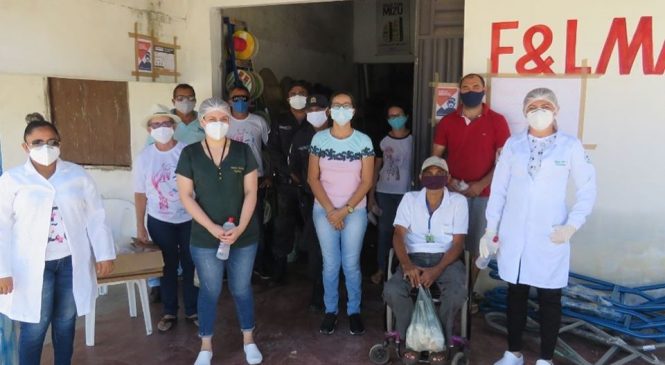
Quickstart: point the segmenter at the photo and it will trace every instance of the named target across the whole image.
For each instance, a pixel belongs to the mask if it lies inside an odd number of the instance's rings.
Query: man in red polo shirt
[[[483,236],[486,225],[485,212],[496,159],[500,150],[510,135],[508,125],[505,118],[492,110],[482,102],[485,92],[485,81],[479,74],[467,74],[460,81],[460,93],[461,107],[443,118],[436,127],[432,154],[438,157],[447,152],[446,158],[452,178],[448,188],[467,196],[469,211],[469,226],[465,242],[465,246],[472,256],[473,263],[478,255],[479,240]],[[480,269],[472,264],[472,288]]]

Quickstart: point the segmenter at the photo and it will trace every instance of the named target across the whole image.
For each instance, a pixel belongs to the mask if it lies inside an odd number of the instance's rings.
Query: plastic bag
[[[441,324],[437,315],[429,290],[420,286],[418,295],[415,306],[406,335],[406,347],[411,350],[418,351],[442,352],[445,347],[445,340]]]

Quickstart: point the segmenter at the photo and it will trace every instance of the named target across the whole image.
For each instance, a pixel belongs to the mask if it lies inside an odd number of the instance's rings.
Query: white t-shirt
[[[394,226],[399,225],[408,229],[405,241],[407,253],[421,252],[426,253],[439,253],[448,251],[451,247],[454,234],[466,234],[468,227],[468,209],[467,200],[463,195],[444,189],[444,197],[442,202],[430,218],[426,200],[426,188],[419,191],[408,192],[403,197],[397,210]],[[427,242],[428,233],[433,236],[433,242]]]
[[[53,205],[50,221],[49,235],[46,248],[45,262],[64,258],[71,255],[71,251],[69,247],[69,243],[67,237],[64,222],[58,207]]]
[[[412,165],[412,158],[413,138],[410,133],[408,136],[401,138],[394,138],[389,135],[383,138],[380,143],[380,153],[376,156],[383,159],[382,167],[379,174],[379,179],[377,183],[376,191],[381,193],[398,194],[403,194],[410,190]]]
[[[232,115],[230,118],[230,125],[227,135],[230,139],[247,144],[250,148],[258,164],[258,176],[262,177],[264,173],[261,151],[262,145],[267,144],[270,130],[268,123],[260,116],[255,114],[250,113],[244,120],[240,119],[235,119]]]
[[[134,186],[134,192],[147,194],[147,214],[161,221],[177,224],[191,220],[192,218],[181,203],[177,189],[175,172],[179,158],[185,144],[178,142],[173,148],[167,151],[159,151],[155,144],[147,145],[136,159],[133,170]]]

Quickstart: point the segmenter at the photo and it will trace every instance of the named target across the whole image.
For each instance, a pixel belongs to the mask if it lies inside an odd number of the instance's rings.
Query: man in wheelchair
[[[456,315],[463,305],[467,296],[465,267],[461,259],[464,247],[464,237],[467,232],[468,220],[467,199],[462,195],[448,190],[446,186],[450,179],[447,164],[443,159],[433,156],[425,160],[422,166],[420,177],[423,189],[405,194],[399,205],[394,223],[393,247],[400,264],[396,272],[385,284],[383,294],[384,299],[394,312],[397,330],[404,340],[414,307],[410,293],[412,289],[421,285],[428,288],[434,285],[438,287],[439,299],[441,303],[438,309],[439,318],[443,326],[447,346],[452,346],[452,331]]]

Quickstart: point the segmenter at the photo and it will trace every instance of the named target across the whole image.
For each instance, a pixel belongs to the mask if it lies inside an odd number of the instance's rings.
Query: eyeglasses
[[[192,102],[196,101],[196,97],[195,96],[191,96],[179,95],[175,97],[175,100],[178,101],[182,102],[183,101],[188,101]]]
[[[238,95],[231,97],[231,99],[232,102],[243,101],[248,101],[249,99],[249,97],[245,95]]]
[[[332,103],[331,108],[338,108],[347,109],[345,110],[353,109],[353,105],[349,104],[333,104]]]
[[[50,139],[46,141],[39,139],[33,141],[29,143],[31,147],[40,147],[46,145],[53,147],[59,147],[61,142],[57,139]]]
[[[156,123],[150,123],[150,127],[153,129],[156,129],[162,127],[171,127],[175,124],[171,121],[162,121],[164,122]]]
[[[203,119],[208,123],[218,122],[229,123],[229,119],[228,116],[226,116],[220,119]]]

